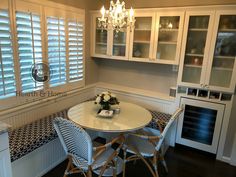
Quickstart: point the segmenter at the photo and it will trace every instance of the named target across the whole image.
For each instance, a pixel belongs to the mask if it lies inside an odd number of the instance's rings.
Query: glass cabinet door
[[[232,78],[235,77],[233,73],[235,67],[236,53],[236,14],[234,15],[219,15],[219,23],[217,32],[216,37],[215,46],[213,56],[213,60],[211,64],[211,72],[210,74],[209,85],[212,86],[230,88],[231,84],[235,85],[235,83],[232,84]],[[234,90],[234,86],[233,86],[232,91]]]
[[[106,29],[102,29],[99,25],[98,20],[98,18],[96,18],[96,25],[95,40],[95,54],[106,55],[107,55],[108,41],[107,42],[108,36],[108,31]]]
[[[165,16],[165,14],[159,14],[159,29],[157,30],[156,41],[157,39],[157,44],[155,44],[154,48],[155,54],[154,58],[158,60],[159,62],[163,63],[167,63],[178,64],[178,62],[180,51],[180,44],[182,31],[180,31],[180,29],[182,30],[183,21],[181,16],[182,14],[178,16]]]
[[[133,32],[133,43],[132,57],[135,58],[142,58],[146,59],[150,58],[150,55],[152,46],[151,42],[152,36],[152,25],[153,17],[151,16],[146,16],[144,17],[135,17],[135,26]]]
[[[120,32],[113,31],[113,46],[112,55],[115,56],[125,57],[126,55],[126,51],[127,53],[126,49],[127,43],[126,44],[127,38],[127,30],[125,29],[122,31],[118,31]]]
[[[202,77],[204,77],[205,68],[204,64],[204,60],[206,57],[205,52],[210,52],[205,49],[207,42],[207,40],[209,44],[208,30],[210,22],[210,15],[190,15],[189,17],[187,33],[184,35],[188,35],[186,37],[186,42],[182,44],[185,45],[184,51],[182,51],[184,60],[183,67],[181,82],[182,82],[201,85],[200,84],[204,82],[202,82]]]

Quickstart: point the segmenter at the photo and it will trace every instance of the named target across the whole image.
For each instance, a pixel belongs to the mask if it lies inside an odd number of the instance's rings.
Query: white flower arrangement
[[[110,105],[114,105],[119,104],[118,99],[117,101],[116,95],[111,93],[108,91],[104,92],[102,92],[102,93],[96,96],[95,100],[95,104],[100,104],[102,107],[102,109],[106,109],[108,110],[110,109]]]

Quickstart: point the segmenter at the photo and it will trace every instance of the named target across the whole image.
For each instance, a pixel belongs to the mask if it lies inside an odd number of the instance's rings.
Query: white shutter
[[[65,19],[56,17],[47,17],[47,25],[48,45],[48,58],[50,69],[50,86],[52,87],[61,85],[66,83],[66,45],[65,40],[66,42],[65,35]]]
[[[16,91],[15,81],[14,68],[13,54],[12,43],[11,33],[9,16],[9,12],[6,10],[1,10],[0,8],[0,98],[6,98],[4,97],[14,96]]]
[[[69,82],[83,80],[83,38],[83,23],[74,21],[69,21],[68,24],[68,47],[69,52],[68,56],[69,60]]]
[[[22,92],[30,92],[38,90],[43,88],[43,83],[41,82],[36,82],[32,77],[32,68],[35,63],[42,63],[42,51],[41,32],[40,17],[39,15],[28,12],[21,12],[17,11],[16,14],[17,35],[18,41],[18,50],[20,66],[20,70],[21,88]]]

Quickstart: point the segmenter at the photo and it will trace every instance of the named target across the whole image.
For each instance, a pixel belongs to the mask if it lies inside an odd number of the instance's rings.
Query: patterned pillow
[[[68,119],[67,114],[68,109],[66,109],[48,116],[31,123],[16,129],[10,132],[9,133],[9,140],[10,148],[11,160],[12,162],[35,150],[36,149],[51,141],[57,137],[57,135],[53,127],[53,126],[52,122],[55,117],[62,117]]]
[[[165,127],[169,121],[171,117],[171,115],[166,113],[160,112],[149,110],[152,115],[152,121],[147,125],[148,127],[156,129],[161,131],[157,124],[157,122],[159,123],[163,131]]]

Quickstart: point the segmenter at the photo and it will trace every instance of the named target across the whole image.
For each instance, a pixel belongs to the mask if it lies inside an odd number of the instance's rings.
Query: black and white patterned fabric
[[[152,120],[148,125],[148,127],[159,130],[160,131],[161,131],[159,127],[158,126],[157,122],[158,122],[162,129],[163,131],[165,127],[169,121],[171,117],[171,115],[166,113],[160,112],[149,110],[152,115]]]
[[[11,160],[12,162],[35,150],[36,149],[51,141],[57,137],[57,135],[53,127],[53,122],[54,118],[58,117],[62,117],[68,119],[67,115],[68,109],[66,109],[59,112],[55,113],[43,118],[31,123],[16,129],[10,132],[9,133],[9,140],[10,148]]]

